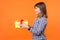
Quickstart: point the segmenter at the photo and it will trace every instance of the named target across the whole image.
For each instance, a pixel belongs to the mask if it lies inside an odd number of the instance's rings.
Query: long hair
[[[38,2],[38,3],[34,5],[34,9],[35,7],[39,7],[41,11],[42,11],[46,18],[47,18],[46,6],[44,2]]]

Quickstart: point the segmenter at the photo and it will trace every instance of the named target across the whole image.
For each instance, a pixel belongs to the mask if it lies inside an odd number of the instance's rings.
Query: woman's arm
[[[42,29],[44,29],[46,24],[47,24],[47,21],[45,20],[40,20],[38,24],[38,22],[35,22],[33,27],[29,27],[28,30],[29,30],[33,33],[38,35],[42,33],[40,32],[44,30]]]

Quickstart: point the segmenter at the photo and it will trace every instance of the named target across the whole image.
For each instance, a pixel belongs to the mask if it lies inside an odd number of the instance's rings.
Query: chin
[[[36,14],[38,14],[37,12]]]
[[[36,14],[39,14],[37,11]]]

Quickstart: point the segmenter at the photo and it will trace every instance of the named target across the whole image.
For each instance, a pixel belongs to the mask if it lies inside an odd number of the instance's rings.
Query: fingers
[[[19,25],[23,28],[27,27],[24,25],[26,24],[24,24]]]
[[[22,28],[28,28],[28,25],[25,24],[21,24]]]

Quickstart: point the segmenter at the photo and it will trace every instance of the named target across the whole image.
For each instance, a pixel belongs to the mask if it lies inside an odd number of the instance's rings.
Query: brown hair
[[[39,7],[42,12],[43,12],[43,15],[44,13],[46,18],[47,18],[46,7],[45,3],[43,2],[37,2],[39,3],[35,4],[34,8],[37,7]]]

